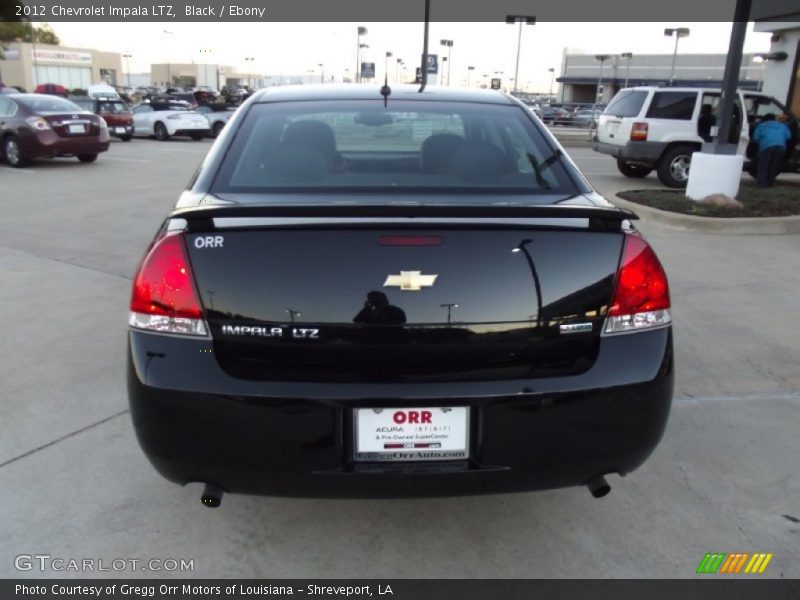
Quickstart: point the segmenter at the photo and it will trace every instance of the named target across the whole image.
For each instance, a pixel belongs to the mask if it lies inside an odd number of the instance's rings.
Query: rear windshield
[[[392,192],[449,190],[463,192],[517,192],[527,194],[573,194],[579,191],[559,156],[555,155],[524,109],[519,106],[452,102],[389,100],[386,109],[381,101],[322,101],[266,103],[253,105],[247,114],[223,160],[211,191],[241,193],[279,191],[342,191],[346,190]]]
[[[110,101],[106,102],[99,102],[99,110],[102,112],[116,114],[128,113],[130,110],[128,106],[124,102],[120,101]]]
[[[84,109],[72,102],[55,96],[43,95],[29,96],[23,97],[19,96],[14,98],[15,102],[38,114],[49,114],[82,112]]]
[[[617,117],[634,117],[638,115],[641,110],[648,93],[647,91],[637,90],[623,90],[616,94],[604,112],[604,114]]]

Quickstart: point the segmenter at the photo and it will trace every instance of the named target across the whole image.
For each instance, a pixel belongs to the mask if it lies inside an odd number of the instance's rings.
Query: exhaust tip
[[[609,494],[611,489],[609,484],[603,475],[592,478],[588,481],[586,485],[593,497],[597,499],[601,498]]]
[[[203,493],[201,497],[201,503],[205,506],[211,508],[216,508],[220,506],[224,492],[220,487],[213,484],[209,484],[205,484]]]

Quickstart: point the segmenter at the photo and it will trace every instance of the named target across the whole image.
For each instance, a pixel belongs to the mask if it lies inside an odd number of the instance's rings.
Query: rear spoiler
[[[611,231],[620,231],[622,221],[639,219],[634,212],[622,208],[567,205],[501,206],[491,205],[471,206],[417,205],[256,205],[233,204],[229,205],[209,205],[177,209],[170,214],[170,218],[187,220],[189,231],[214,229],[214,218],[285,218],[289,217],[302,218],[507,218],[588,219],[590,230]]]

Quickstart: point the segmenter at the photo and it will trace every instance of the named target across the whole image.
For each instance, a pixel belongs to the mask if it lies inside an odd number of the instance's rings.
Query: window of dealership
[[[85,89],[92,84],[92,69],[89,67],[72,67],[49,65],[37,65],[35,70],[36,74],[36,82],[48,83],[53,82],[71,89],[79,88]]]

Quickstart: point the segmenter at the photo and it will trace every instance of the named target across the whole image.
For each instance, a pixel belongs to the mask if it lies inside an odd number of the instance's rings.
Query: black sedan
[[[107,124],[101,117],[87,112],[82,108],[67,100],[53,95],[20,93],[0,96],[0,150],[2,157],[9,166],[19,168],[27,166],[32,159],[73,156],[86,163],[95,161],[99,153],[106,151],[109,146],[110,137]]]
[[[277,495],[383,497],[477,494],[585,485],[598,498],[610,491],[605,475],[630,473],[644,462],[659,442],[667,421],[673,389],[672,331],[667,277],[654,252],[633,227],[634,213],[614,207],[594,191],[550,134],[522,103],[501,92],[401,87],[379,93],[378,86],[328,85],[273,88],[255,93],[232,118],[151,243],[134,278],[128,333],[128,393],[138,442],[158,472],[178,484],[204,483],[203,503],[218,506],[224,492]]]

